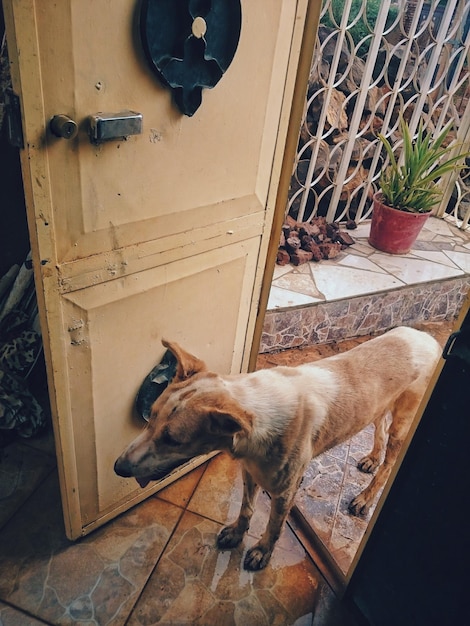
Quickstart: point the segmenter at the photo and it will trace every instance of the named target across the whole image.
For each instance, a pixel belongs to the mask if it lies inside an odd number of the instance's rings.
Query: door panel
[[[117,477],[110,469],[122,449],[123,441],[132,441],[144,423],[137,419],[130,420],[135,396],[145,376],[161,358],[165,350],[159,340],[164,336],[184,343],[215,371],[240,371],[244,341],[244,329],[237,326],[245,318],[251,299],[251,289],[256,269],[255,261],[260,239],[255,238],[240,245],[234,245],[160,267],[74,292],[65,297],[63,334],[69,336],[67,351],[70,403],[72,410],[77,462],[84,470],[78,473],[78,486],[83,499],[83,521],[84,527],[99,514],[140,490],[136,482]],[[232,305],[229,309],[225,304],[228,300]],[[213,332],[218,328],[223,336]]]
[[[191,464],[145,490],[113,474],[113,461],[142,425],[133,413],[133,401],[141,383],[163,354],[161,337],[177,340],[219,372],[236,372],[247,368],[275,205],[308,0],[243,0],[241,38],[232,64],[214,90],[204,90],[201,108],[190,118],[181,115],[172,103],[169,91],[162,87],[149,70],[138,39],[138,1],[63,0],[56,3],[31,0],[4,0],[7,34],[14,87],[21,97],[25,148],[22,152],[22,165],[53,416],[66,531],[71,539],[86,533],[157,490],[189,468]],[[133,110],[143,115],[143,133],[122,140],[93,145],[87,135],[87,117],[93,113]],[[50,118],[65,113],[80,125],[76,139],[58,139],[47,129]]]
[[[38,13],[39,45],[42,69],[47,68],[44,83],[44,113],[46,120],[59,112],[66,113],[80,124],[81,130],[73,145],[59,138],[47,136],[58,259],[67,261],[142,242],[140,228],[134,233],[134,225],[146,220],[145,241],[161,238],[160,223],[167,215],[174,216],[189,209],[194,213],[194,223],[200,227],[219,221],[218,204],[241,197],[247,200],[242,213],[265,207],[268,184],[270,169],[259,170],[260,155],[264,137],[271,142],[269,152],[272,156],[283,92],[270,90],[282,3],[268,9],[259,1],[243,7],[243,26],[238,51],[226,74],[215,89],[204,91],[202,105],[194,118],[183,117],[172,104],[169,92],[160,86],[149,69],[140,47],[133,39],[134,8],[140,3],[115,1],[103,20],[103,4],[94,0],[60,2],[53,8],[41,7]],[[115,112],[128,108],[143,114],[144,130],[142,135],[129,137],[126,142],[112,142],[95,146],[88,141],[85,122],[88,115],[98,112]],[[187,229],[183,215],[170,232]],[[255,40],[262,42],[262,50],[252,47]],[[65,30],[58,34],[56,24],[64,24]],[[112,235],[118,227],[121,234],[117,240]],[[257,204],[249,200],[261,192]],[[37,129],[41,140],[45,131],[43,127]],[[275,68],[285,77],[285,67]],[[292,30],[292,19],[285,27]]]

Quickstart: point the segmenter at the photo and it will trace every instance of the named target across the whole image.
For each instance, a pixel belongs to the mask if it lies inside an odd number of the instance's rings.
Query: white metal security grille
[[[460,151],[470,138],[470,73],[468,59],[470,44],[470,0],[408,0],[324,0],[316,49],[314,54],[308,88],[304,118],[300,129],[299,146],[289,197],[288,212],[299,221],[306,221],[316,215],[325,215],[328,222],[352,219],[360,221],[370,216],[372,195],[378,188],[378,181],[385,154],[376,136],[379,131],[399,146],[398,121],[402,113],[414,133],[421,118],[429,132],[438,132],[451,118],[454,122],[452,139]],[[467,227],[470,216],[470,173],[466,169],[457,181],[455,176],[443,182],[445,190],[441,204],[436,210],[437,214],[451,213],[460,227]]]

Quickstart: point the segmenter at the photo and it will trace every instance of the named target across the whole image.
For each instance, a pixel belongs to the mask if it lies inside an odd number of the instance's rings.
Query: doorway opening
[[[319,217],[342,228],[351,223],[352,245],[344,246],[334,257],[315,261],[298,257],[295,264],[282,261],[274,270],[258,361],[259,367],[306,362],[322,358],[351,347],[400,324],[428,330],[443,346],[470,289],[470,257],[469,206],[466,202],[467,169],[460,176],[447,180],[442,202],[410,253],[402,256],[382,254],[368,244],[373,193],[377,191],[379,175],[386,158],[376,134],[380,132],[399,141],[397,130],[400,114],[415,128],[421,118],[432,133],[452,119],[454,123],[453,141],[466,143],[469,130],[470,112],[468,105],[470,77],[467,59],[469,47],[468,3],[411,2],[407,3],[340,0],[324,0],[313,60],[285,220],[314,224]],[[313,461],[308,470],[297,501],[298,518],[342,583],[347,580],[373,511],[364,519],[353,518],[346,510],[350,501],[371,478],[357,470],[357,461],[370,449],[373,431],[368,429],[349,442]]]

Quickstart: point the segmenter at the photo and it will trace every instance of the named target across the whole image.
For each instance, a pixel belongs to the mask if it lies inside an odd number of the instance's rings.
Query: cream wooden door
[[[85,534],[163,486],[167,480],[141,492],[136,483],[113,474],[113,461],[142,425],[133,413],[134,398],[143,379],[164,354],[160,338],[174,339],[205,360],[212,369],[224,372],[246,369],[253,334],[308,1],[304,0],[243,0],[240,43],[232,63],[215,89],[203,91],[202,105],[192,117],[183,116],[174,105],[169,91],[152,74],[139,42],[138,1],[64,0],[53,2],[38,0],[4,0],[8,43],[15,91],[21,100],[25,148],[21,152],[30,231],[47,364],[66,530],[70,539]],[[99,112],[116,112],[129,109],[143,115],[142,133],[95,145],[88,138],[86,118]],[[73,139],[56,138],[49,130],[49,119],[63,113],[78,123],[79,134]]]

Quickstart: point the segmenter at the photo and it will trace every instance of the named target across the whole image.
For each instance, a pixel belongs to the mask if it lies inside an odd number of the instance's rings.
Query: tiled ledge
[[[321,343],[327,343],[387,330],[400,324],[411,325],[424,321],[450,320],[457,315],[470,288],[470,277],[461,278],[403,288],[398,290],[353,298],[332,302],[267,312],[262,337],[260,353],[264,353]]]
[[[425,321],[449,320],[457,315],[470,288],[470,236],[446,221],[430,217],[411,253],[401,256],[389,255],[376,250],[368,244],[369,223],[362,224],[352,234],[356,243],[334,260],[307,264],[298,268],[292,266],[276,267],[262,336],[260,352],[264,353],[321,343],[326,343],[383,331],[400,324],[410,325]]]

